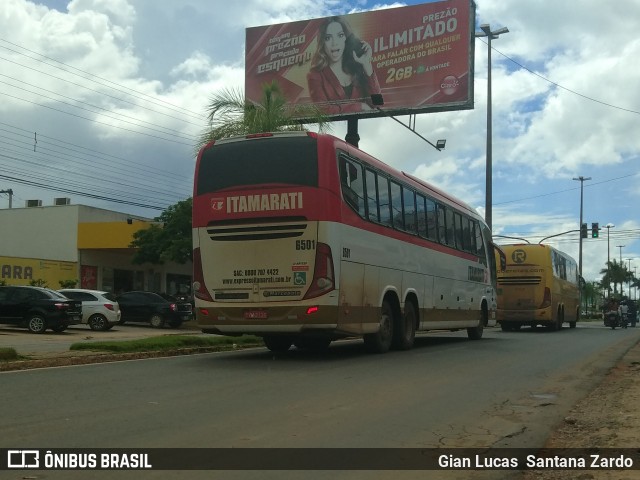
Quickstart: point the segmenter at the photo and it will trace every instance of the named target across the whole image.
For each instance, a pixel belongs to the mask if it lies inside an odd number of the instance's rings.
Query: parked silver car
[[[121,309],[115,297],[112,293],[103,291],[84,289],[62,289],[58,291],[68,298],[82,301],[82,323],[88,324],[92,330],[108,330],[118,323],[121,318]]]

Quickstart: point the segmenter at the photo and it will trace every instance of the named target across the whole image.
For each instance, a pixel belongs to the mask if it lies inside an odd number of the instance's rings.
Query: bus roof
[[[445,203],[454,204],[479,220],[484,221],[477,211],[465,202],[443,191],[424,180],[418,178],[408,173],[399,170],[387,164],[341,139],[330,134],[301,131],[288,131],[284,132],[268,132],[251,134],[229,137],[213,141],[202,147],[198,156],[198,160],[204,151],[210,148],[216,144],[223,144],[235,142],[248,141],[255,139],[262,139],[270,137],[293,137],[308,136],[316,138],[319,143],[341,149],[358,158],[365,161],[373,167],[377,169],[385,172],[413,187],[420,191],[424,191],[432,197]]]

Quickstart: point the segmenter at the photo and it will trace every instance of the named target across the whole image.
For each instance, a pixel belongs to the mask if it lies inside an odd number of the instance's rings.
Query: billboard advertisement
[[[290,105],[314,104],[334,120],[355,117],[366,118],[386,115],[473,109],[473,53],[475,6],[473,0],[445,0],[416,5],[286,23],[246,28],[245,93],[247,100],[257,104],[261,102],[263,85],[276,82]]]

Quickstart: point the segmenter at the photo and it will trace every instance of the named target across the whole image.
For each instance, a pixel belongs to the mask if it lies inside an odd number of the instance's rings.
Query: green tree
[[[137,249],[132,260],[133,264],[140,264],[149,263],[158,265],[171,261],[182,264],[192,260],[192,199],[189,198],[169,207],[159,216],[155,218],[156,223],[152,224],[149,228],[140,230],[134,233],[134,239],[129,246]]]
[[[600,285],[594,281],[586,282],[582,292],[583,310],[587,312],[595,308],[598,303],[598,299],[600,298]]]
[[[618,284],[623,285],[627,278],[627,269],[624,262],[620,263],[615,259],[608,262],[608,268],[604,268],[599,272],[603,275],[602,284],[607,287],[613,284],[613,293],[616,297],[618,292],[617,288]]]
[[[76,278],[72,280],[59,280],[58,282],[61,288],[76,288],[76,287],[79,282]]]
[[[234,136],[277,131],[306,131],[306,126],[297,119],[305,118],[318,125],[321,131],[328,130],[329,125],[326,117],[319,108],[313,105],[292,105],[287,102],[277,82],[275,81],[263,85],[262,100],[257,104],[247,101],[244,94],[240,89],[229,88],[213,95],[207,107],[209,122],[208,128],[200,136],[196,145],[196,153],[203,146],[214,140]]]

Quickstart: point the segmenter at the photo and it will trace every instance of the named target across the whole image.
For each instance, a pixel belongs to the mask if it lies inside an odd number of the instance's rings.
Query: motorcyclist
[[[618,304],[615,299],[610,299],[606,306],[604,314],[604,322],[605,326],[613,327],[618,325],[619,315],[619,311]],[[612,322],[615,325],[611,325]]]
[[[618,312],[620,321],[623,328],[627,328],[628,320],[628,308],[627,303],[623,300],[620,304],[618,308]]]

